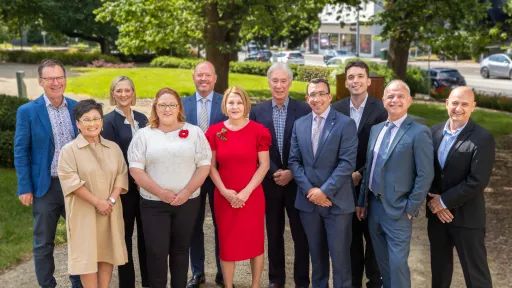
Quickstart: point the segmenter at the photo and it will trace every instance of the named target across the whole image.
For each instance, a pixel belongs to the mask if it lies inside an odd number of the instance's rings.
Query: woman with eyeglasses
[[[162,88],[156,95],[149,120],[149,126],[139,130],[130,144],[128,151],[128,157],[130,173],[140,187],[140,205],[147,255],[149,283],[152,288],[167,288],[167,275],[170,264],[171,280],[171,288],[186,288],[189,259],[189,249],[195,223],[199,213],[200,203],[200,187],[209,173],[211,162],[211,151],[208,141],[199,127],[185,122],[184,109],[179,94],[170,88]]]
[[[84,287],[109,287],[114,265],[122,265],[128,262],[128,257],[124,237],[124,225],[120,195],[127,192],[128,186],[128,173],[126,164],[121,150],[117,144],[100,136],[103,114],[101,104],[91,99],[81,101],[75,105],[73,112],[79,132],[77,138],[64,146],[61,150],[58,163],[58,173],[65,201],[68,250],[68,269],[70,274],[79,276]]]
[[[132,109],[132,106],[136,104],[136,93],[134,84],[132,80],[125,76],[119,76],[113,80],[110,89],[110,104],[115,105],[115,109],[111,112],[105,115],[103,123],[103,130],[101,134],[104,138],[112,141],[119,145],[123,153],[126,162],[127,164],[127,151],[133,137],[137,131],[147,125],[147,117],[143,114]],[[140,202],[138,187],[133,178],[129,175],[129,188],[126,194],[121,195],[123,206],[123,215],[125,227],[125,240],[128,253],[128,264],[118,267],[119,283],[119,287],[128,288],[135,288],[135,273],[132,252],[132,238],[135,222],[137,226],[137,245],[142,287],[149,287],[145,246],[144,241],[144,236],[139,206]]]

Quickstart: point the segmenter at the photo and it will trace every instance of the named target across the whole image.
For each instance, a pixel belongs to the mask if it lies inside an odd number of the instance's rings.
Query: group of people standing
[[[53,252],[55,232],[59,216],[65,217],[68,240],[68,269],[73,287],[109,287],[114,266],[119,266],[119,287],[136,287],[132,251],[132,235],[136,224],[142,287],[166,287],[168,270],[171,274],[171,286],[196,288],[206,281],[205,270],[204,226],[206,197],[210,205],[215,233],[216,284],[232,288],[236,262],[250,259],[253,288],[260,287],[264,261],[265,227],[268,246],[269,288],[284,287],[286,282],[284,231],[287,213],[295,251],[293,275],[295,287],[328,288],[332,262],[333,287],[363,287],[363,273],[366,269],[367,287],[411,287],[408,261],[413,217],[417,216],[421,204],[427,199],[428,232],[431,245],[432,287],[450,287],[453,266],[453,247],[457,248],[468,287],[492,287],[484,243],[485,229],[485,211],[483,191],[489,181],[494,160],[494,140],[490,133],[469,118],[475,106],[473,91],[463,86],[452,91],[446,102],[449,120],[430,129],[414,121],[407,113],[412,100],[407,84],[398,80],[391,81],[386,87],[381,101],[368,95],[369,69],[364,62],[356,60],[346,64],[346,86],[352,96],[332,104],[329,82],[323,79],[312,79],[306,87],[306,103],[292,99],[287,95],[293,79],[292,70],[284,63],[274,63],[267,72],[272,99],[252,107],[249,95],[240,87],[232,86],[222,95],[213,91],[217,77],[213,65],[205,60],[196,66],[192,75],[197,93],[183,98],[173,89],[163,88],[156,93],[149,118],[131,108],[136,102],[135,84],[126,76],[115,78],[110,89],[110,104],[116,108],[104,116],[101,105],[91,99],[78,102],[63,96],[66,85],[65,68],[56,60],[44,60],[37,71],[44,95],[18,108],[15,141],[15,162],[18,178],[18,196],[24,205],[32,205],[34,217],[34,258],[38,284],[42,287],[55,287]],[[187,282],[189,259],[193,277]]]

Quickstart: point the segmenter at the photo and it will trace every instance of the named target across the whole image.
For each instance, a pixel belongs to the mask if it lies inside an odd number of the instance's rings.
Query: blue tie
[[[375,195],[381,194],[380,192],[381,170],[384,163],[386,159],[391,137],[391,132],[394,127],[397,127],[391,122],[387,122],[386,125],[387,129],[381,142],[379,149],[378,154],[376,158],[372,178],[372,184],[370,188]]]

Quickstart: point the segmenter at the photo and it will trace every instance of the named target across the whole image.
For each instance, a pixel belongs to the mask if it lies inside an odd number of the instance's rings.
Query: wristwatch
[[[114,198],[110,197],[106,200],[108,201],[113,205],[117,204],[116,203],[116,200]]]

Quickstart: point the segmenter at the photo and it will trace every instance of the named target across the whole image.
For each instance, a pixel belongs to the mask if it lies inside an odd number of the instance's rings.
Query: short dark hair
[[[357,67],[365,69],[368,78],[369,76],[370,78],[369,71],[369,66],[364,62],[360,60],[355,60],[348,62],[346,66],[345,67],[345,75],[347,75],[347,71],[351,68],[353,67]]]
[[[42,60],[38,68],[38,72],[39,78],[41,78],[43,69],[47,67],[52,67],[57,66],[61,67],[64,73],[64,76],[66,76],[66,71],[63,64],[60,61],[52,59],[46,59]]]
[[[89,112],[93,110],[97,110],[103,119],[103,115],[102,104],[97,102],[93,99],[87,99],[81,101],[77,103],[73,109],[73,112],[75,120],[78,121],[83,115],[84,114]]]
[[[328,91],[329,95],[330,93],[330,86],[327,80],[322,78],[314,78],[309,81],[306,88],[306,95],[310,95],[308,93],[309,85],[312,84],[317,84],[322,83],[326,84]]]

